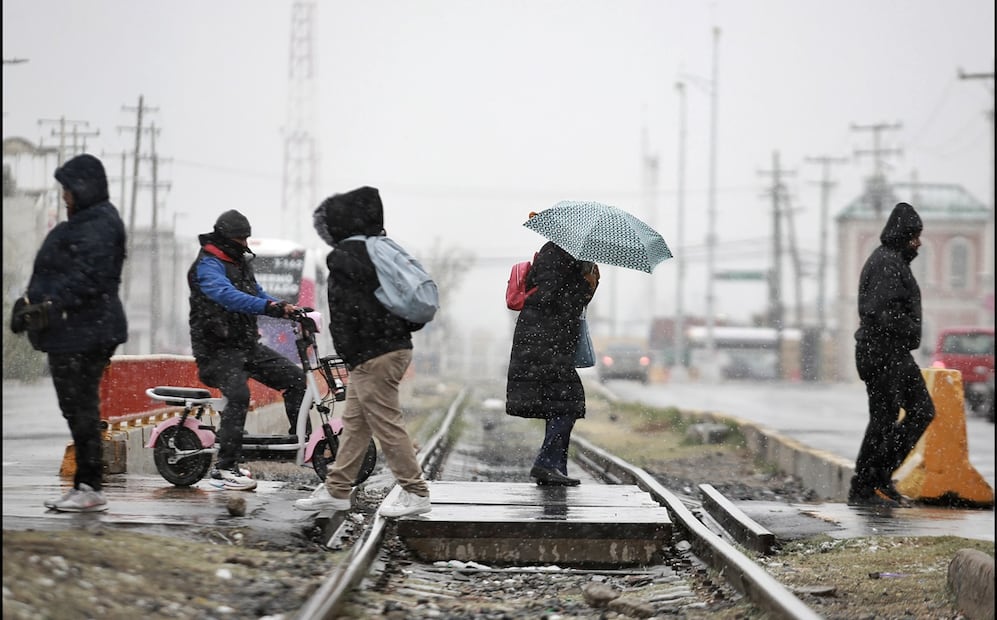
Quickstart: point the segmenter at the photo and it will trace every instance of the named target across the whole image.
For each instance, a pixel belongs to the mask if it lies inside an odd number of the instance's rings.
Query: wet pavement
[[[315,523],[314,514],[293,509],[293,500],[308,495],[305,491],[288,490],[282,482],[259,481],[257,488],[251,492],[217,489],[204,480],[191,487],[177,487],[158,477],[129,475],[112,475],[107,477],[103,491],[108,503],[108,510],[100,513],[66,513],[48,510],[42,505],[45,499],[62,496],[71,486],[71,481],[61,479],[49,472],[30,472],[5,458],[3,472],[3,529],[17,529],[56,530],[91,527],[101,524],[136,528],[146,532],[169,529],[195,528],[202,533],[205,528],[218,527],[218,533],[252,523],[253,535],[279,545],[291,545],[304,539]],[[228,505],[233,500],[244,501],[244,515],[231,514]]]
[[[793,540],[821,534],[837,539],[882,536],[956,536],[973,540],[994,541],[994,511],[927,506],[894,509],[848,505],[844,503],[798,504],[786,504],[777,502],[739,501],[734,503],[742,512],[774,534],[779,540]]]
[[[219,531],[252,523],[253,534],[281,544],[300,538],[303,532],[315,524],[314,514],[295,510],[292,501],[308,495],[308,491],[289,488],[282,482],[260,480],[254,492],[218,490],[205,479],[190,487],[177,487],[158,476],[131,474],[106,475],[104,493],[110,506],[105,513],[63,513],[47,510],[43,505],[44,500],[62,495],[71,487],[72,481],[58,476],[65,448],[71,440],[65,421],[60,416],[51,380],[27,384],[4,380],[3,405],[3,447],[2,492],[4,529],[67,529],[71,527],[93,527],[103,523],[133,527],[148,532],[163,528],[206,527],[217,526]],[[245,501],[245,516],[230,515],[228,501],[238,497]],[[303,467],[302,479],[318,482],[310,467]]]

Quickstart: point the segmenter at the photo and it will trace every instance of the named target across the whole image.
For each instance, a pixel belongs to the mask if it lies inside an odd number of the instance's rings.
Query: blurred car
[[[995,376],[992,368],[986,383],[988,387],[990,395],[990,401],[985,413],[986,416],[991,423],[995,422],[994,400],[995,380]]]
[[[994,371],[994,329],[990,327],[952,327],[939,331],[932,357],[931,367],[959,370],[962,376],[965,402],[974,413],[986,414],[992,406],[994,395],[993,375]]]
[[[651,357],[649,352],[641,346],[632,344],[612,344],[598,355],[597,362],[597,371],[600,382],[612,379],[624,379],[637,380],[647,384],[651,365]]]
[[[777,357],[774,351],[753,349],[738,351],[726,351],[722,363],[722,371],[725,379],[748,380],[774,380],[778,377],[777,364]]]

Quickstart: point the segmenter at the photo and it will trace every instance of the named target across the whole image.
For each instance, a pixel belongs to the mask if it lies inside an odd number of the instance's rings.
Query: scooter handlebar
[[[308,307],[303,307],[294,311],[288,318],[301,324],[311,332],[316,333],[320,332],[320,327],[322,320],[322,316],[320,312]]]

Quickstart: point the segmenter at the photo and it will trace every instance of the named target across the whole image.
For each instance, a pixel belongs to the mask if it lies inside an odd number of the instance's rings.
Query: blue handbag
[[[579,336],[578,343],[575,354],[575,368],[587,368],[595,365],[595,353],[594,348],[588,327],[584,310],[579,325]]]

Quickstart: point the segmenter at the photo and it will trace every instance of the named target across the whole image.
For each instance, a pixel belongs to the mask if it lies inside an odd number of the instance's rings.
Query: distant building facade
[[[838,380],[857,380],[854,361],[854,334],[858,326],[857,301],[858,280],[865,260],[880,243],[879,236],[894,205],[898,202],[909,202],[918,211],[924,223],[919,254],[911,265],[922,291],[923,335],[918,361],[924,365],[939,330],[954,325],[994,325],[992,253],[994,219],[992,210],[956,184],[894,183],[867,190],[844,208],[837,216],[838,280],[836,306],[837,328],[835,332]]]

